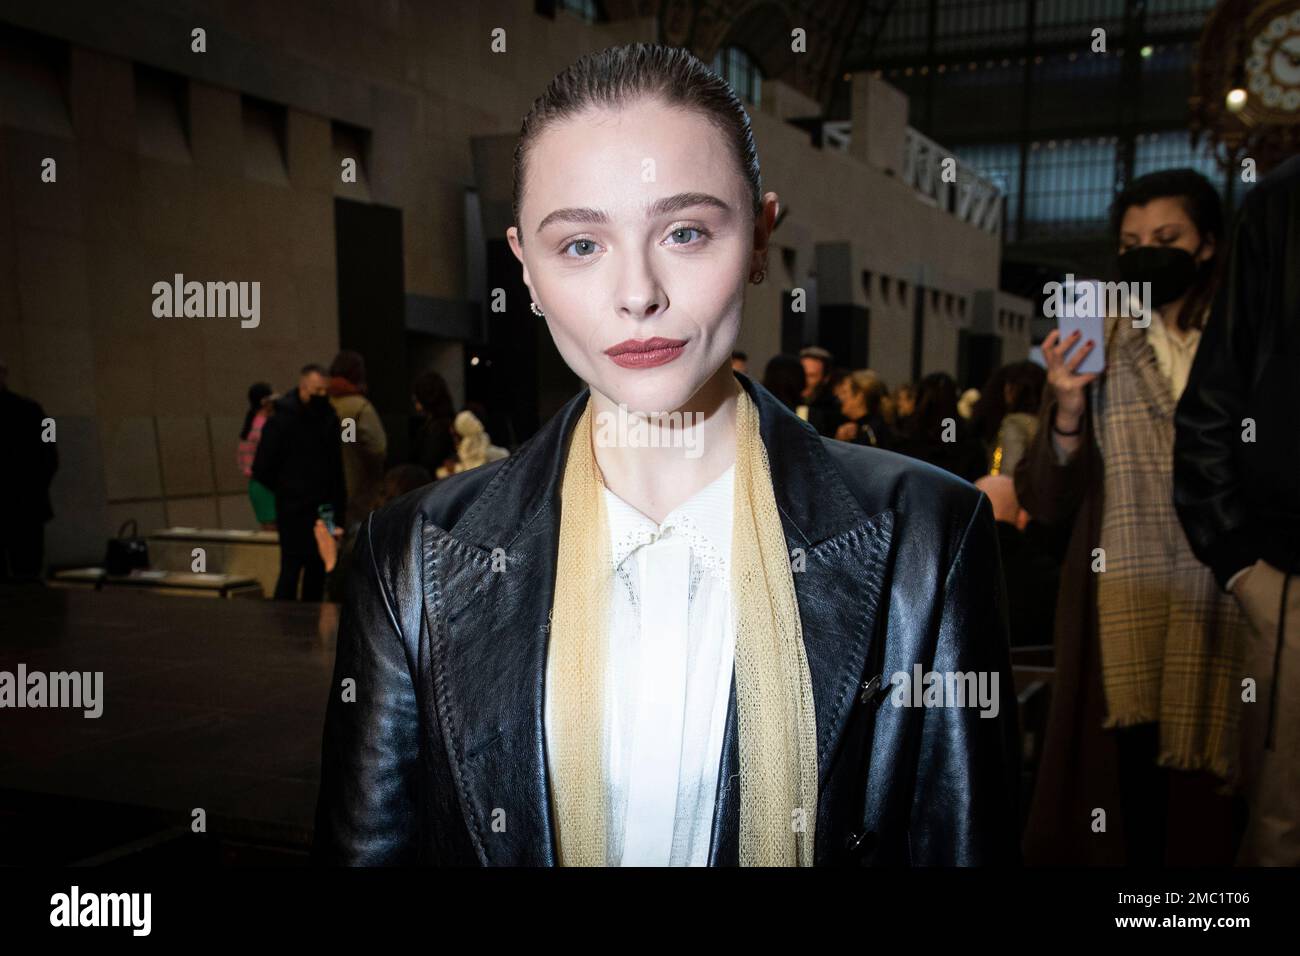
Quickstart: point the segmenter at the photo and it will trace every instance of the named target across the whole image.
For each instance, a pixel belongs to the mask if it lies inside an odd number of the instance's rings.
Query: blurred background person
[[[274,404],[278,397],[273,394],[270,385],[266,383],[256,383],[248,389],[248,407],[240,436],[238,451],[238,462],[241,472],[248,480],[248,494],[256,519],[264,530],[274,530],[276,526],[275,497],[272,491],[253,477],[253,465],[265,423],[273,412]]]
[[[844,421],[837,429],[835,437],[839,440],[885,448],[892,447],[894,440],[889,411],[890,400],[887,386],[875,372],[870,370],[857,370],[845,375],[835,388]]]
[[[833,354],[826,349],[816,346],[809,346],[800,350],[800,361],[804,371],[805,380],[802,392],[803,401],[808,407],[807,420],[824,436],[833,437],[840,418],[839,404],[835,399],[831,374],[833,365]]]
[[[1072,529],[1056,608],[1056,673],[1046,739],[1025,837],[1026,861],[1032,863],[1211,864],[1231,861],[1231,803],[1221,792],[1237,775],[1239,612],[1192,553],[1173,510],[1173,415],[1212,295],[1224,239],[1219,197],[1210,183],[1192,170],[1171,170],[1136,178],[1112,205],[1112,229],[1122,277],[1131,282],[1149,282],[1155,313],[1146,329],[1137,320],[1113,316],[1105,320],[1105,342],[1083,342],[1077,330],[1064,340],[1053,330],[1042,343],[1048,379],[1037,434],[1014,474],[1019,501],[1037,520]],[[1104,349],[1105,371],[1080,374],[1077,368],[1093,349]],[[1095,833],[1088,822],[1097,807],[1106,808],[1109,826]]]
[[[1242,722],[1242,784],[1251,811],[1237,862],[1246,865],[1300,865],[1300,581],[1300,431],[1295,422],[1295,393],[1300,377],[1300,165],[1299,156],[1280,165],[1246,197],[1236,224],[1225,286],[1208,323],[1175,415],[1174,502],[1195,556],[1210,567],[1219,586],[1235,595],[1251,626],[1246,631],[1242,673],[1256,679],[1259,697],[1245,707]],[[1247,420],[1256,431],[1247,441]]]
[[[936,372],[924,378],[918,386],[915,410],[906,420],[897,434],[894,450],[945,469],[971,482],[985,474],[984,449],[958,410],[957,385],[952,376],[942,372]]]
[[[340,518],[344,526],[358,523],[372,507],[384,477],[387,452],[387,435],[378,412],[366,396],[366,373],[364,358],[355,351],[344,350],[337,354],[330,366],[328,389],[331,404],[341,423],[351,420],[356,428],[352,441],[342,442],[342,459],[346,486],[349,514]]]
[[[463,410],[454,419],[454,429],[456,436],[456,453],[454,461],[440,468],[436,474],[436,478],[442,478],[478,467],[483,464],[508,457],[509,452],[505,449],[492,444],[490,437],[479,418],[471,410]]]
[[[326,370],[316,363],[302,367],[298,386],[276,402],[275,411],[264,426],[253,465],[253,477],[275,493],[276,517],[280,548],[280,571],[274,596],[278,600],[298,600],[301,579],[301,601],[320,601],[323,595],[325,570],[319,556],[313,529],[324,508],[340,527],[346,513],[346,489],[342,463],[340,425],[328,398]]]
[[[973,411],[980,397],[980,391],[975,388],[969,388],[961,392],[958,402],[958,412],[961,418],[969,422],[972,417]]]
[[[806,375],[804,366],[800,359],[791,355],[779,354],[770,359],[765,368],[764,376],[761,384],[804,421],[809,420],[809,408],[804,399],[803,395],[806,385]]]
[[[7,513],[0,525],[0,581],[41,582],[44,570],[44,545],[45,525],[53,516],[48,488],[58,467],[56,441],[44,441],[46,415],[40,403],[9,390],[7,365],[0,358],[0,445],[5,451],[6,462],[0,468],[0,498],[7,506]]]
[[[418,375],[411,386],[415,416],[411,419],[410,430],[411,463],[419,465],[433,475],[455,458],[455,438],[453,434],[454,404],[446,382],[437,371],[430,369]]]
[[[1046,370],[1036,363],[1026,360],[1002,366],[991,375],[974,407],[971,422],[976,435],[984,442],[989,452],[989,475],[1011,475],[1037,431],[1039,410],[1046,379]]]
[[[893,426],[897,433],[905,430],[907,421],[914,414],[916,401],[916,386],[912,383],[903,383],[897,386],[892,397],[892,402],[894,419]]]

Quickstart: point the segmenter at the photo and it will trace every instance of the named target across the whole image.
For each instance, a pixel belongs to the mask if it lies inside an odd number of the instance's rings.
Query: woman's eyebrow
[[[649,204],[646,209],[646,218],[655,218],[675,213],[693,207],[706,206],[726,212],[732,212],[732,206],[721,199],[710,194],[699,192],[686,192],[658,199]],[[562,222],[581,224],[607,224],[610,218],[605,211],[586,207],[572,207],[554,210],[542,219],[535,232],[540,232],[551,224]]]

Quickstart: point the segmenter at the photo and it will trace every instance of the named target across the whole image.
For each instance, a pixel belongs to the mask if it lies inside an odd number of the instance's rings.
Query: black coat
[[[756,405],[788,547],[805,565],[794,579],[814,695],[820,772],[815,847],[816,863],[983,864],[1018,860],[1016,697],[1011,678],[996,536],[989,501],[976,489],[935,468],[880,450],[822,438],[761,386],[737,374]],[[557,858],[544,755],[543,684],[559,532],[559,491],[567,439],[588,398],[585,389],[513,455],[408,494],[372,514],[362,529],[339,630],[334,684],[328,706],[313,856],[317,861],[352,864],[555,865]],[[911,674],[913,662],[934,670],[986,672],[998,675],[998,715],[984,718],[972,707],[895,708],[889,692],[863,701],[862,685],[875,675]],[[733,676],[709,859],[711,866],[738,862],[739,790],[735,687]],[[343,702],[339,690],[347,677],[355,680],[356,702]],[[505,829],[492,826],[497,809],[505,813]]]
[[[48,488],[58,467],[57,443],[42,441],[43,422],[46,417],[44,410],[36,401],[17,394],[6,388],[0,388],[0,446],[6,451],[6,461],[0,468],[0,497],[5,503],[10,516],[6,521],[47,523],[53,515]]]
[[[1296,383],[1300,381],[1300,156],[1285,163],[1244,198],[1234,234],[1226,279],[1204,332],[1176,416],[1174,491],[1176,509],[1195,555],[1212,569],[1221,587],[1239,570],[1262,558],[1283,571],[1300,574],[1300,429],[1297,425]],[[1243,441],[1246,418],[1254,421],[1254,441]]]
[[[336,523],[345,520],[346,489],[342,463],[340,421],[326,398],[320,405],[304,405],[294,389],[276,402],[274,411],[263,427],[253,466],[253,478],[270,488],[276,496],[277,522],[282,544],[315,552],[316,547],[311,531],[320,505],[333,505]]]

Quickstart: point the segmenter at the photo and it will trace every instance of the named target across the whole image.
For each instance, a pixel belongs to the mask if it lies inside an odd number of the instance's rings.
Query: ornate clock
[[[1251,124],[1266,123],[1300,123],[1300,3],[1293,2],[1279,5],[1266,5],[1255,11],[1247,22],[1245,31],[1250,43],[1244,66],[1246,80],[1247,100],[1240,112],[1243,121]]]
[[[1245,156],[1255,159],[1260,174],[1300,150],[1300,0],[1223,0],[1208,17],[1201,38],[1191,101],[1193,134],[1209,136],[1224,167],[1236,167]],[[1230,101],[1228,93],[1238,91]]]

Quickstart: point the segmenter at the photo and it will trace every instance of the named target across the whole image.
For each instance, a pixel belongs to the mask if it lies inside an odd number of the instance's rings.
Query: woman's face
[[[856,390],[847,377],[836,389],[836,394],[840,401],[841,413],[847,417],[856,419],[865,415],[865,394]]]
[[[673,411],[687,405],[706,381],[729,362],[740,324],[745,286],[751,273],[764,267],[767,241],[777,210],[776,195],[767,193],[762,214],[754,220],[748,187],[721,133],[702,116],[644,98],[617,110],[594,108],[547,128],[534,142],[528,159],[518,224],[506,233],[512,249],[523,265],[523,277],[567,365],[598,394],[637,412]]]
[[[1169,246],[1181,248],[1194,255],[1197,262],[1203,262],[1214,255],[1214,238],[1208,235],[1203,243],[1201,234],[1189,216],[1182,201],[1176,197],[1159,197],[1146,204],[1130,206],[1123,214],[1120,227],[1119,250],[1121,254],[1139,246]]]

